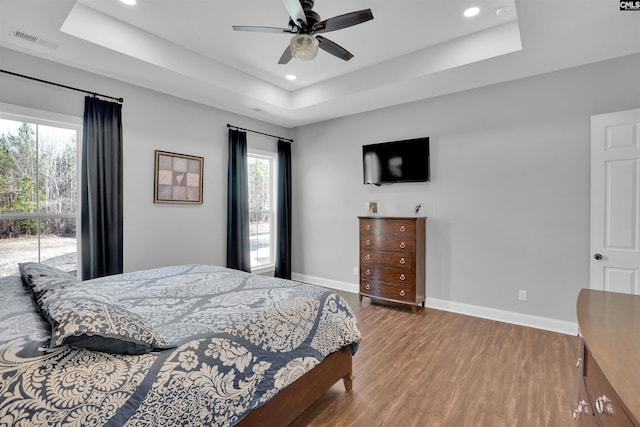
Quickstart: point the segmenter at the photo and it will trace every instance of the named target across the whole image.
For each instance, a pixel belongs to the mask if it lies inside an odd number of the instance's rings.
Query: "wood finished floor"
[[[363,337],[362,343],[353,360],[354,378],[352,393],[345,393],[342,382],[335,385],[290,425],[295,427],[310,426],[388,427],[403,426],[500,427],[557,427],[574,425],[571,415],[577,396],[579,372],[575,365],[581,347],[577,337],[431,309],[424,309],[413,315],[410,309],[373,303],[366,297],[361,304],[356,294],[343,293],[357,316]]]

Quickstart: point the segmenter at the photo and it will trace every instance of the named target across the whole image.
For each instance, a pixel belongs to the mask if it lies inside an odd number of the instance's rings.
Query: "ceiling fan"
[[[290,18],[289,27],[284,28],[257,26],[233,26],[234,31],[244,31],[274,33],[289,33],[294,35],[281,57],[278,64],[287,64],[293,57],[304,61],[313,59],[316,55],[318,47],[323,50],[337,57],[346,61],[350,60],[354,55],[334,42],[318,34],[334,31],[356,25],[373,19],[373,15],[370,9],[366,9],[352,12],[322,20],[318,14],[312,10],[315,0],[283,0]]]

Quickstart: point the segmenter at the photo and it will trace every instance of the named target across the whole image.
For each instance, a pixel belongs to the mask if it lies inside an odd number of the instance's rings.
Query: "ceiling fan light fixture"
[[[308,34],[297,34],[291,39],[290,44],[290,48],[292,56],[297,59],[304,61],[310,60],[316,57],[318,49],[319,42],[316,38]]]

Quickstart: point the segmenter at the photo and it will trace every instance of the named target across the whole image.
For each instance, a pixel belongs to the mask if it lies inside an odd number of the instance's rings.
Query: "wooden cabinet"
[[[426,295],[425,289],[426,273],[425,266],[426,244],[426,217],[359,217],[360,227],[360,301],[365,296],[371,298],[411,305],[414,313],[419,305],[424,306]]]
[[[579,294],[577,306],[578,320],[582,338],[582,349],[578,365],[582,373],[574,416],[580,426],[621,427],[640,427],[640,369],[637,365],[640,360],[640,296],[584,289]]]

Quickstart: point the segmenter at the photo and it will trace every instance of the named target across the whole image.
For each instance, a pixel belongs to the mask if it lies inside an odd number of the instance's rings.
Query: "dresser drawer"
[[[625,413],[620,404],[620,399],[611,386],[593,358],[590,352],[586,350],[586,362],[584,366],[584,378],[585,384],[592,401],[591,403],[593,411],[603,427],[633,427],[634,425]]]
[[[416,222],[412,220],[400,219],[381,220],[379,219],[362,219],[360,222],[360,235],[369,234],[408,236],[414,236],[416,228]]]
[[[411,255],[400,252],[381,252],[373,250],[362,249],[360,252],[360,264],[375,264],[383,266],[400,268],[411,269],[413,264]]]
[[[406,253],[412,253],[415,246],[415,240],[409,236],[405,237],[394,237],[374,235],[363,235],[360,239],[361,248],[365,248],[378,250],[395,251]]]
[[[360,283],[360,293],[371,296],[405,302],[415,302],[414,296],[411,287],[407,286],[386,284],[368,280],[361,278]]]
[[[415,278],[414,272],[410,270],[397,269],[393,268],[386,268],[381,266],[371,265],[361,265],[360,274],[361,279],[409,286],[413,286]]]

